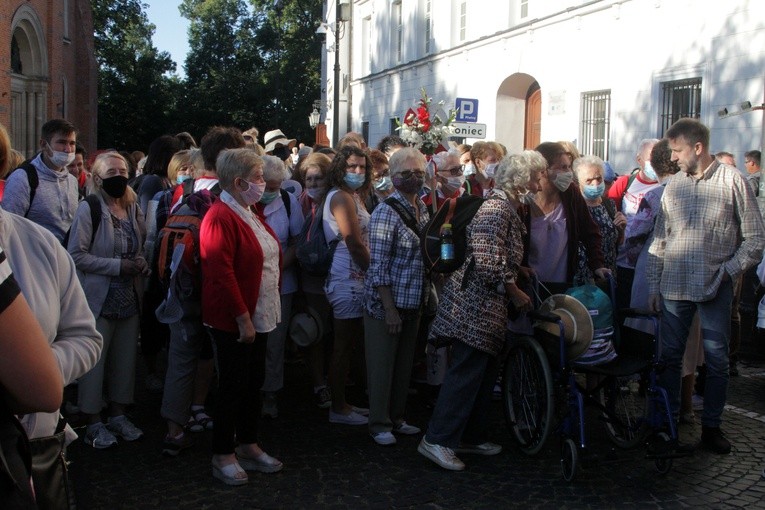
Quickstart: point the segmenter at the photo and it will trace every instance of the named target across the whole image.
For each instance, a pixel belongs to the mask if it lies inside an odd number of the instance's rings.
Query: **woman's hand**
[[[135,276],[141,274],[142,270],[139,264],[136,260],[128,259],[121,259],[120,264],[120,276]]]
[[[245,313],[236,317],[236,321],[239,329],[239,338],[236,340],[240,343],[245,343],[250,344],[254,342],[257,333],[249,313]]]
[[[532,299],[514,283],[505,283],[505,288],[506,294],[512,304],[518,312],[523,313],[530,311],[532,308]]]
[[[610,269],[605,267],[603,268],[599,268],[594,271],[595,276],[600,279],[604,280],[608,277],[612,277],[612,273]]]
[[[615,227],[622,233],[626,228],[627,222],[626,216],[621,212],[616,212],[613,222]]]
[[[138,266],[140,270],[140,274],[143,276],[149,276],[151,271],[147,262],[144,257],[140,256],[139,256],[134,259],[135,262]]]
[[[385,317],[385,322],[388,328],[388,333],[392,335],[399,334],[401,331],[402,325],[402,321],[399,314],[397,309],[394,307],[386,310]]]

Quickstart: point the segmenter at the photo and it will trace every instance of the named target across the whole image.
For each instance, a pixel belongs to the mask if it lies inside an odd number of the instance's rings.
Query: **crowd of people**
[[[616,279],[618,305],[661,311],[666,372],[662,376],[677,421],[695,423],[692,402],[695,386],[704,399],[701,445],[720,454],[731,450],[720,428],[729,375],[735,373],[738,338],[751,334],[755,322],[737,314],[756,314],[758,279],[755,272],[765,246],[765,231],[757,204],[760,152],[746,152],[747,180],[722,153],[709,153],[709,130],[696,120],[679,119],[661,140],[641,140],[636,152],[637,168],[620,176],[600,157],[580,154],[571,142],[543,142],[533,150],[511,151],[494,140],[457,145],[427,157],[392,134],[370,149],[361,135],[349,133],[333,147],[299,145],[278,129],[266,133],[261,146],[257,128],[211,127],[198,144],[189,133],[161,136],[152,142],[146,154],[106,150],[90,158],[76,142],[76,127],[58,118],[43,125],[39,152],[30,162],[10,161],[10,146],[4,148],[5,176],[0,219],[1,320],[11,312],[33,323],[24,298],[40,324],[38,345],[50,345],[64,374],[58,379],[42,369],[40,374],[60,396],[61,386],[78,381],[77,402],[69,405],[87,418],[84,442],[98,450],[141,438],[144,432],[128,418],[139,360],[144,359],[147,389],[162,392],[161,416],[168,424],[161,452],[172,457],[195,445],[191,432],[212,431],[212,474],[227,485],[245,485],[251,472],[274,473],[284,466],[258,443],[259,420],[278,418],[286,354],[298,351],[307,367],[315,403],[333,424],[366,427],[372,441],[383,446],[396,444],[396,435],[421,435],[421,429],[405,420],[412,370],[421,360],[434,391],[434,409],[417,451],[447,470],[466,468],[457,454],[496,455],[503,449],[489,440],[487,419],[504,345],[530,324],[523,315],[535,306],[529,278],[572,286],[611,276]],[[438,209],[463,195],[483,198],[465,232],[465,263],[450,275],[427,271],[421,253],[421,233]],[[308,271],[299,261],[298,248],[308,230],[314,226],[334,249],[325,272]],[[53,411],[60,401],[46,391],[27,401],[29,387],[19,388],[0,371],[15,411]],[[347,401],[345,388],[354,365],[367,389],[368,403]],[[53,434],[56,419],[27,422],[30,437]],[[161,349],[167,349],[167,369],[156,362]],[[44,247],[20,257],[19,249]]]

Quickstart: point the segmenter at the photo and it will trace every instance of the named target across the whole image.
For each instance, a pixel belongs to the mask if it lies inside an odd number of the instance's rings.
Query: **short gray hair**
[[[263,174],[264,180],[273,180],[278,179],[282,181],[291,177],[291,176],[284,163],[282,160],[275,156],[270,155],[262,156],[263,162]]]
[[[527,188],[528,184],[532,177],[532,173],[539,173],[545,171],[548,167],[547,162],[543,156],[539,152],[532,150],[525,150],[520,153],[503,157],[499,163],[496,169],[494,178],[495,182],[495,187],[507,193],[516,199],[519,194]]]
[[[263,159],[256,152],[249,148],[238,148],[236,149],[227,149],[220,152],[216,161],[216,168],[220,186],[223,190],[230,191],[236,178],[246,179],[254,167],[263,167]]]
[[[640,141],[636,155],[636,157],[640,157],[641,155],[649,146],[652,147],[660,140],[655,138],[651,138],[649,139],[644,139]]]
[[[578,179],[579,175],[579,169],[583,167],[592,167],[599,168],[602,176],[604,176],[605,172],[605,166],[604,162],[600,157],[592,155],[585,155],[578,158],[573,162],[573,171],[576,178]]]
[[[425,157],[417,149],[410,147],[406,147],[398,150],[392,154],[389,160],[389,167],[391,176],[404,170],[404,162],[409,159],[414,159],[418,161],[424,170],[426,163]]]

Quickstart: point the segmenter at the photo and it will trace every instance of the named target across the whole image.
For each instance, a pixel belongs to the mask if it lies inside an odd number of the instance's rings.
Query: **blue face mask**
[[[273,202],[276,198],[280,196],[280,191],[265,191],[262,195],[259,201],[261,203],[265,205],[267,205]]]
[[[380,192],[384,192],[388,191],[393,187],[393,183],[390,176],[385,176],[380,179],[374,181],[374,186],[376,190]]]
[[[177,184],[181,184],[185,181],[192,178],[192,176],[190,175],[178,175],[176,179]]]
[[[605,183],[602,182],[598,185],[585,185],[583,188],[583,194],[585,198],[590,200],[594,200],[602,196],[602,195],[605,190]]]
[[[645,161],[644,168],[644,173],[647,178],[652,181],[658,181],[658,178],[650,162],[651,161]]]
[[[364,183],[366,178],[365,174],[346,173],[344,180],[345,184],[351,189],[355,191],[361,187]]]

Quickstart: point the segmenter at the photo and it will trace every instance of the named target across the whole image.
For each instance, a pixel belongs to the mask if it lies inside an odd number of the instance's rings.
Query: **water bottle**
[[[454,259],[454,248],[452,226],[450,223],[443,223],[440,233],[440,239],[441,243],[440,256],[441,260],[446,261],[450,261]]]

